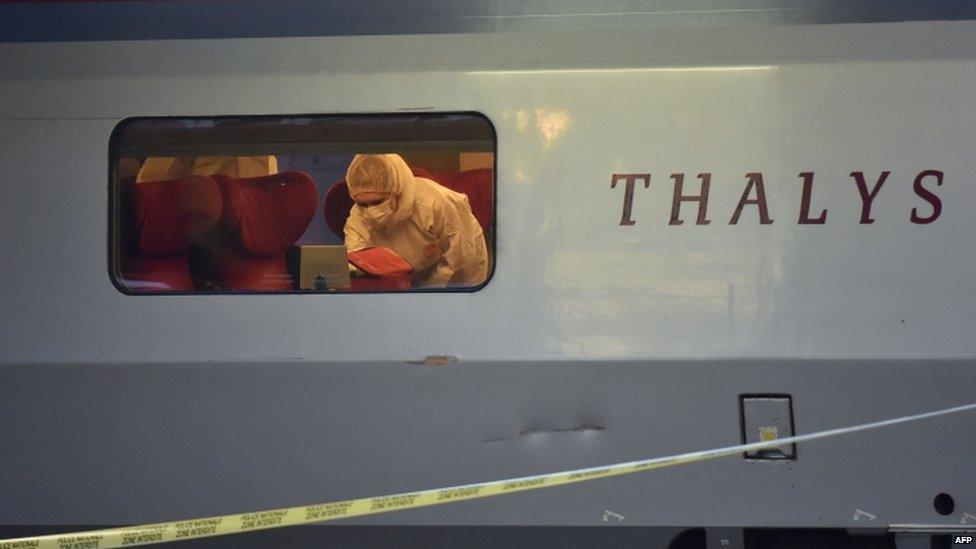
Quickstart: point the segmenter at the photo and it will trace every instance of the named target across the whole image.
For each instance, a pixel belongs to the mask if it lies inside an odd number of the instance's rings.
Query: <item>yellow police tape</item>
[[[883,427],[976,409],[975,403],[915,415],[767,441],[583,469],[397,494],[246,513],[80,532],[0,540],[0,549],[103,549],[179,541],[313,523],[448,503],[549,487],[703,461],[726,456]]]

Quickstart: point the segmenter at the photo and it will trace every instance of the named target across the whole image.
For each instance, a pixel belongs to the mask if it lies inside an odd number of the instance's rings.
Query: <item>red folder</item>
[[[368,274],[385,277],[408,274],[414,271],[409,263],[391,249],[386,247],[373,247],[347,253],[349,262]]]

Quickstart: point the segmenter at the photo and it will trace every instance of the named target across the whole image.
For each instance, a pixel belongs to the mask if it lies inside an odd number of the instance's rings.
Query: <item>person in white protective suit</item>
[[[414,176],[405,161],[397,154],[355,155],[348,169],[346,179],[350,195],[355,201],[344,228],[345,244],[350,252],[365,248],[383,246],[392,249],[413,267],[412,286],[417,288],[470,287],[480,285],[487,279],[488,255],[482,228],[472,213],[467,196],[449,189],[429,179]]]

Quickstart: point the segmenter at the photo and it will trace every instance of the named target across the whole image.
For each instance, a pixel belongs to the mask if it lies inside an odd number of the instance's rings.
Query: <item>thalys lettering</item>
[[[675,226],[685,224],[682,214],[682,206],[687,204],[686,209],[697,205],[694,225],[708,225],[713,222],[710,216],[718,215],[715,211],[709,211],[709,194],[712,187],[712,173],[698,173],[698,193],[686,191],[685,173],[674,173],[669,176],[673,186],[669,225]],[[914,224],[923,225],[935,222],[942,213],[942,201],[934,190],[943,184],[944,173],[940,170],[928,169],[917,173],[910,179],[912,191],[920,202],[907,213],[908,221]],[[760,225],[772,225],[775,220],[768,206],[766,185],[762,172],[750,172],[745,174],[741,195],[730,215],[728,225],[737,225],[743,216],[756,215]],[[849,173],[850,191],[847,199],[858,201],[860,206],[860,215],[857,223],[863,225],[875,223],[875,214],[872,208],[875,200],[883,190],[891,175],[891,171],[882,171],[875,176],[861,171],[854,171]],[[828,221],[828,208],[815,204],[815,172],[800,172],[793,191],[800,194],[799,210],[789,216],[789,220],[799,225],[825,225]],[[631,226],[637,223],[632,214],[638,188],[651,188],[652,173],[616,173],[611,176],[610,188],[615,189],[620,185],[623,189],[623,202],[620,226]]]

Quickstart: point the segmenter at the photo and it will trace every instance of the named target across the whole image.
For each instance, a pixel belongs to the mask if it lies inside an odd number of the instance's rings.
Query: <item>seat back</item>
[[[343,180],[334,184],[326,191],[323,206],[323,212],[327,226],[341,239],[344,239],[344,227],[352,207],[355,203],[349,194],[347,182]]]
[[[317,192],[313,179],[303,172],[286,172],[266,176],[237,179],[222,175],[212,176],[219,181],[224,200],[224,208],[220,223],[221,229],[232,233],[242,252],[252,255],[273,255],[283,253],[303,235],[316,211]]]
[[[218,174],[211,176],[219,183],[224,205],[220,220],[210,232],[195,241],[193,257],[194,276],[198,289],[220,290],[282,291],[294,289],[294,277],[287,270],[285,253],[305,232],[314,215],[317,204],[317,191],[313,180],[306,174],[299,172],[285,172],[266,176],[238,179]]]
[[[222,212],[222,199],[219,187],[212,178],[205,176],[191,176],[167,181],[130,183],[129,193],[133,210],[128,224],[129,240],[138,252],[145,255],[165,255],[187,250],[190,240],[203,234],[215,224]]]
[[[123,195],[129,208],[123,226],[123,244],[121,274],[126,286],[141,291],[184,291],[194,289],[186,256],[191,241],[210,230],[217,222],[222,212],[222,198],[218,183],[208,176],[189,176],[173,180],[135,183],[131,180],[123,183]]]

